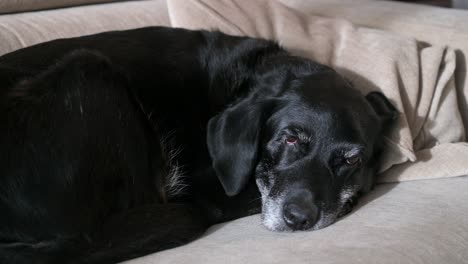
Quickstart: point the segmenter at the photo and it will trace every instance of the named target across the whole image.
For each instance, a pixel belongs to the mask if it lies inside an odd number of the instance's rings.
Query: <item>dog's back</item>
[[[0,57],[0,236],[0,263],[114,263],[183,244],[199,236],[209,225],[262,211],[267,227],[273,230],[298,230],[323,228],[348,212],[354,197],[370,190],[383,129],[395,115],[395,110],[382,94],[372,93],[364,97],[333,70],[303,58],[290,55],[273,42],[253,38],[229,36],[222,33],[153,27],[49,42],[24,49]],[[289,194],[287,207],[278,198]]]
[[[192,201],[198,194],[212,196],[201,200],[215,200],[219,202],[226,198],[222,187],[214,174],[206,144],[206,127],[208,120],[238,96],[247,93],[255,60],[263,55],[282,51],[275,43],[256,39],[229,36],[216,32],[151,27],[132,30],[103,33],[85,37],[57,40],[23,49],[0,57],[0,171],[0,263],[113,263],[186,243],[201,234],[207,226],[221,219],[217,209]],[[179,162],[190,176],[180,183]],[[228,201],[235,208],[240,207],[243,215],[246,208],[234,199]],[[180,197],[182,184],[190,187],[187,197]],[[236,217],[238,209],[224,219]],[[252,194],[259,195],[253,182]]]
[[[111,240],[105,230],[111,233],[119,229],[130,229],[125,237],[138,241],[136,228],[161,225],[162,218],[176,217],[157,206],[166,200],[165,183],[168,162],[159,139],[167,132],[159,128],[158,123],[149,121],[165,115],[166,130],[171,130],[170,126],[189,126],[191,122],[200,122],[201,114],[186,100],[202,100],[200,68],[195,54],[204,40],[200,33],[154,28],[148,28],[125,32],[113,32],[80,38],[54,41],[17,51],[0,58],[0,124],[0,212],[0,258],[2,263],[60,263],[101,250],[107,246],[115,252],[118,242]],[[132,223],[126,218],[143,213],[151,216],[146,223]],[[136,209],[130,213],[126,211],[144,204],[152,204],[154,208]],[[108,221],[128,225],[110,228]],[[183,119],[186,112],[191,112],[192,121]],[[99,252],[99,261],[103,261],[103,253]],[[117,215],[112,221],[109,215]],[[180,123],[170,123],[176,119]],[[128,215],[118,215],[125,211]]]

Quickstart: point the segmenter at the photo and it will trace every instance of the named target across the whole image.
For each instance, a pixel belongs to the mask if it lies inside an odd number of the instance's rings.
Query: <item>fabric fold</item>
[[[455,76],[457,63],[454,48],[419,42],[414,38],[380,30],[357,26],[344,19],[323,17],[306,14],[286,6],[277,1],[207,0],[173,0],[168,2],[168,9],[172,26],[193,29],[216,29],[229,34],[250,36],[274,40],[293,53],[333,67],[365,94],[377,90],[383,92],[397,108],[400,114],[393,129],[387,132],[385,142],[387,146],[380,171],[382,175],[378,180],[386,182],[457,176],[468,174],[468,146],[466,142],[464,125],[458,102],[460,88],[456,87]]]

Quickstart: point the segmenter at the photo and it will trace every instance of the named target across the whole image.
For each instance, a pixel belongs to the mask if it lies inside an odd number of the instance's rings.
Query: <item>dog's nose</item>
[[[301,205],[294,203],[289,203],[284,205],[283,210],[283,216],[284,220],[288,226],[294,230],[305,230],[311,228],[315,223],[317,219],[318,211],[317,207],[313,204]]]

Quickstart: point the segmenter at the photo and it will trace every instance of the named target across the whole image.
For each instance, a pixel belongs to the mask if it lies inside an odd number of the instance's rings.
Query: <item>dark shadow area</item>
[[[464,124],[465,131],[468,131],[468,98],[466,98],[468,91],[464,91],[466,86],[467,64],[466,57],[464,53],[460,50],[455,50],[456,58],[456,62],[455,79],[458,99],[458,103],[460,111]]]
[[[418,4],[432,5],[436,6],[445,7],[452,7],[452,5],[453,5],[451,0],[397,0],[395,1],[404,2]]]

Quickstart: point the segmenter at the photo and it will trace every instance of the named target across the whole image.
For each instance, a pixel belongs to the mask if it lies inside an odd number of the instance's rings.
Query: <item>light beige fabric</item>
[[[260,225],[260,217],[257,215],[214,226],[201,238],[185,246],[161,252],[127,262],[129,264],[220,264],[265,264],[308,264],[312,263],[329,264],[367,264],[372,263],[387,264],[464,264],[468,263],[468,196],[468,177],[458,177],[458,178],[405,182],[397,184],[383,184],[363,200],[360,207],[353,213],[327,228],[312,232],[278,233],[269,231]]]
[[[315,15],[344,18],[358,25],[386,30],[410,37],[425,42],[441,46],[447,45],[456,50],[457,64],[455,71],[455,75],[456,85],[460,95],[458,98],[461,111],[465,124],[465,130],[468,130],[468,81],[466,77],[468,56],[468,10],[463,10],[440,8],[431,6],[391,1],[381,1],[359,0],[348,1],[346,0],[315,0],[311,1],[297,0],[279,0],[285,5],[291,8],[305,13],[311,15]]]
[[[374,90],[380,90],[386,94],[401,113],[396,126],[387,136],[387,151],[381,170],[383,174],[381,181],[395,181],[457,176],[468,174],[468,145],[465,141],[465,130],[458,103],[460,93],[455,84],[456,55],[453,48],[422,43],[410,38],[388,32],[362,27],[357,27],[348,21],[340,19],[315,16],[292,9],[276,1],[241,1],[195,0],[189,1],[173,0],[168,2],[169,15],[173,26],[195,29],[217,29],[235,35],[245,35],[277,40],[281,44],[294,53],[334,67],[365,93]]]
[[[8,13],[17,12],[30,11],[42,9],[54,8],[79,5],[100,3],[107,2],[116,1],[120,0],[0,0],[0,13]]]
[[[165,0],[159,0],[157,1],[136,1],[101,4],[35,12],[4,15],[0,15],[0,55],[24,47],[54,39],[79,36],[113,30],[119,30],[156,25],[169,25],[169,21],[166,4]]]

